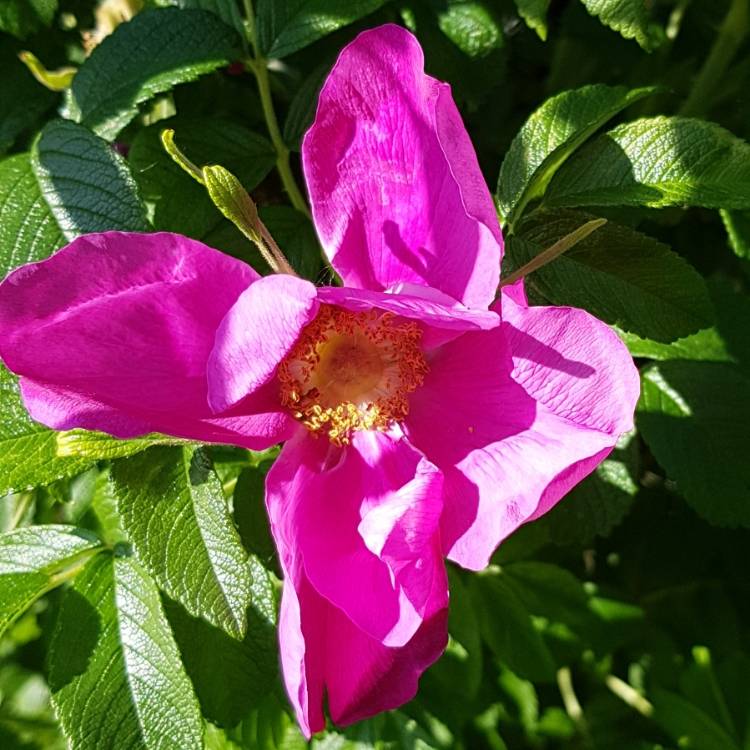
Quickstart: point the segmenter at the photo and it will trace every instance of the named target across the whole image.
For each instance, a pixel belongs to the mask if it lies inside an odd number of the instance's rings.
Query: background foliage
[[[0,274],[49,254],[80,233],[110,229],[179,231],[268,270],[253,247],[213,204],[205,189],[171,161],[158,137],[166,126],[192,162],[223,164],[251,192],[267,225],[299,272],[317,282],[328,280],[302,195],[294,190],[300,139],[311,120],[319,87],[339,49],[361,29],[394,20],[414,30],[425,50],[427,71],[451,83],[506,228],[506,275],[588,219],[606,217],[608,224],[527,280],[532,301],[582,306],[616,328],[639,363],[643,381],[635,432],[553,512],[510,537],[481,575],[451,569],[450,645],[445,656],[424,676],[419,696],[404,709],[314,740],[314,748],[667,749],[740,750],[750,748],[750,464],[746,457],[750,427],[750,145],[750,63],[748,0],[257,0],[255,23],[246,24],[251,4],[225,0],[156,0],[107,3],[103,11],[87,0],[2,0],[0,15]],[[278,676],[275,624],[279,579],[262,503],[263,477],[274,455],[175,443],[156,437],[120,442],[89,432],[53,433],[28,420],[13,377],[3,368],[0,379],[0,740],[3,750],[71,747],[284,750],[305,746],[290,717]],[[115,25],[128,6],[134,20]]]

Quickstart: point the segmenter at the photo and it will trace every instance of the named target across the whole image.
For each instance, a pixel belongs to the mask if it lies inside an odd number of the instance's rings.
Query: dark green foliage
[[[92,53],[75,77],[68,108],[71,118],[85,125],[104,138],[111,139],[137,114],[137,105],[164,91],[229,63],[241,55],[240,41],[235,31],[222,22],[214,14],[199,10],[165,9],[141,13],[132,21],[121,26]]]
[[[91,464],[90,460],[80,457],[61,458],[57,456],[57,434],[32,421],[27,414],[20,397],[17,380],[4,366],[0,365],[0,410],[3,416],[0,426],[0,496],[48,484],[62,477],[77,474]]]
[[[143,564],[171,596],[177,599],[194,615],[201,616],[238,639],[244,636],[247,625],[246,610],[250,603],[250,576],[245,552],[232,522],[220,482],[207,455],[200,448],[156,447],[133,457],[116,462],[111,473],[114,493],[125,530]]]
[[[714,314],[704,279],[683,258],[661,243],[628,227],[610,221],[554,262],[542,268],[530,278],[528,286],[551,304],[570,305],[588,310],[601,319],[624,330],[659,341],[669,342],[712,325]],[[588,213],[563,211],[537,214],[520,228],[518,236],[510,239],[507,261],[517,267],[530,260],[538,253],[592,218]]]
[[[71,240],[82,234],[110,230],[133,231],[146,231],[148,227],[145,215],[145,209],[138,196],[136,183],[125,162],[106,141],[99,138],[86,128],[65,120],[54,120],[45,126],[32,150],[32,165],[44,198],[67,240]]]
[[[177,750],[198,750],[201,746],[202,728],[197,704],[179,658],[179,653],[163,612],[155,584],[132,557],[101,555],[91,564],[66,593],[50,648],[50,684],[53,700],[66,734],[77,748],[173,748]]]

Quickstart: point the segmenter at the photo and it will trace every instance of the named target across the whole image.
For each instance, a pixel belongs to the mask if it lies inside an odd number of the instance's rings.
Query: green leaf
[[[736,730],[725,695],[719,682],[717,672],[710,649],[704,646],[694,646],[692,650],[692,662],[688,663],[680,675],[679,684],[682,694],[711,717],[717,719],[724,729],[736,736]],[[744,722],[737,725],[743,727]]]
[[[492,571],[474,577],[471,582],[476,611],[479,615],[483,638],[491,650],[500,661],[519,676],[534,681],[552,681],[556,669],[552,656],[542,637],[535,627],[529,612],[502,574]]]
[[[449,0],[445,3],[441,0],[437,14],[438,25],[441,31],[466,55],[473,58],[483,58],[503,46],[502,28],[489,3],[485,1],[465,0]]]
[[[204,732],[204,746],[203,750],[244,750],[244,747],[230,739],[227,732],[211,723],[206,722]]]
[[[721,217],[727,232],[730,246],[737,256],[750,261],[750,211],[736,211],[720,210]]]
[[[162,146],[159,134],[166,128],[174,129],[174,142],[188,158],[200,167],[206,164],[220,163],[237,176],[246,190],[251,191],[267,176],[274,166],[276,157],[274,149],[268,140],[236,122],[219,118],[193,117],[178,117],[168,119],[140,131],[135,138],[129,156],[131,166],[144,198],[155,203],[153,222],[156,229],[179,232],[208,242],[208,235],[222,226],[229,226],[241,243],[248,245],[245,239],[226,221],[207,195],[206,190],[174,163]],[[190,211],[185,210],[185,205],[190,205]]]
[[[41,193],[38,183],[32,169],[29,154],[18,154],[0,161],[0,278],[12,270],[26,263],[46,258],[65,243],[65,239]]]
[[[560,623],[577,623],[586,610],[588,605],[588,599],[582,583],[569,571],[556,565],[535,561],[522,561],[503,566],[503,574],[507,582],[527,609],[535,615],[543,616]]]
[[[622,205],[659,207],[692,205],[713,208],[750,209],[750,146],[718,125],[698,119],[659,116],[626,123],[600,136],[582,149],[561,168],[549,185],[544,201],[547,206]]]
[[[4,0],[0,5],[0,30],[22,39],[37,31],[41,26],[47,26],[51,24],[58,6],[57,0]]]
[[[554,305],[570,305],[583,308],[608,323],[658,341],[671,341],[711,325],[714,319],[713,307],[703,278],[680,256],[658,241],[627,227],[608,222],[566,253],[530,275],[528,281],[530,289]],[[521,228],[520,237],[510,237],[508,256],[514,266],[519,267],[562,237],[594,217],[581,212],[561,212],[534,214]]]
[[[528,27],[535,31],[544,42],[547,37],[547,23],[546,18],[550,0],[515,0],[518,11]]]
[[[207,191],[213,203],[227,219],[231,221],[245,236],[256,244],[262,243],[258,212],[256,205],[238,179],[230,172],[222,166],[215,165],[203,167],[202,176]]]
[[[248,610],[248,632],[241,641],[229,637],[221,630],[208,624],[204,620],[192,617],[175,602],[167,602],[166,610],[188,674],[193,683],[205,717],[220,726],[233,727],[274,688],[278,671],[277,639],[274,589],[268,574],[256,559],[250,557],[250,567],[252,574],[252,601]]]
[[[300,150],[302,137],[313,122],[320,90],[331,68],[331,63],[327,62],[318,66],[305,78],[291,101],[287,115],[284,122],[283,135],[284,142],[292,149],[296,151]]]
[[[680,746],[696,750],[741,750],[740,745],[720,724],[696,706],[678,694],[656,687],[650,695],[654,708],[653,720]]]
[[[750,464],[746,460],[746,449],[750,435],[750,381],[729,365],[716,363],[674,360],[651,365],[642,371],[642,392],[637,412],[638,427],[653,454],[691,506],[703,517],[715,524],[731,526],[750,526]]]
[[[152,433],[143,437],[128,439],[119,439],[104,433],[78,429],[57,433],[57,456],[74,456],[98,460],[109,460],[130,457],[156,445],[181,445],[188,442],[182,439],[166,436],[156,433]]]
[[[122,24],[96,48],[79,70],[73,82],[69,107],[72,118],[93,130],[102,137],[111,140],[137,115],[138,105],[156,95],[214,70],[242,56],[240,36],[213,13],[200,10],[183,10],[176,8],[164,8],[140,12],[131,21]]]
[[[445,743],[438,743],[412,718],[400,711],[387,711],[338,731],[329,731],[318,735],[309,743],[310,750],[436,750],[440,747],[453,747]],[[271,745],[269,749],[277,747],[281,750],[287,750],[287,744]],[[299,746],[295,740],[289,743],[290,750],[296,750]]]
[[[618,32],[626,39],[633,39],[645,50],[652,51],[666,38],[662,29],[652,21],[649,11],[649,4],[643,0],[581,0],[590,14],[597,17],[605,25]]]
[[[276,558],[276,549],[270,530],[270,526],[265,504],[265,481],[268,464],[263,467],[251,467],[243,469],[237,480],[233,495],[233,513],[243,544],[249,551],[260,559],[267,568],[271,568]]]
[[[86,128],[66,120],[58,120],[48,123],[42,131],[32,151],[31,162],[43,194],[67,240],[74,239],[82,234],[112,230],[129,231],[146,231],[148,227],[143,206],[139,198],[136,184],[126,163],[107,142],[96,136]]]
[[[110,467],[98,472],[95,482],[91,505],[91,510],[96,520],[96,527],[99,534],[106,543],[113,547],[118,544],[128,542],[127,535],[122,526],[122,520],[117,509],[117,499],[114,494],[114,489],[110,477]]]
[[[733,724],[740,732],[744,731],[744,750],[750,746],[750,727],[747,720],[747,708],[744,696],[750,694],[750,655],[746,652],[739,652],[735,651],[721,661],[717,666],[716,672],[721,693],[725,699]]]
[[[709,327],[701,330],[693,334],[669,343],[664,343],[641,337],[633,333],[617,330],[618,334],[628,348],[632,356],[657,360],[678,359],[687,359],[723,362],[730,362],[734,361],[716,327]]]
[[[530,734],[534,734],[539,718],[539,698],[534,684],[515,675],[511,670],[501,667],[498,675],[497,682],[501,692],[501,699],[504,705],[508,707],[513,717],[517,717],[524,730]]]
[[[451,605],[449,611],[448,627],[450,636],[446,651],[436,664],[432,666],[427,674],[421,687],[421,691],[443,703],[445,714],[458,713],[465,721],[467,709],[470,715],[473,708],[471,703],[476,698],[481,686],[483,665],[479,617],[474,608],[469,589],[456,569],[449,565],[448,571]]]
[[[236,0],[159,0],[156,4],[162,7],[173,6],[183,9],[197,9],[214,13],[226,24],[234,28],[240,37],[244,38],[245,34],[244,24]]]
[[[56,451],[56,432],[45,428],[30,419],[21,401],[16,378],[0,364],[0,413],[3,417],[0,423],[0,496],[48,484],[61,478],[75,475],[91,465],[92,460],[77,458],[58,458]]]
[[[202,746],[202,721],[193,690],[180,662],[179,653],[163,611],[156,586],[136,561],[131,557],[102,555],[86,568],[64,598],[50,648],[50,683],[55,707],[66,735],[75,750],[200,750]]]
[[[287,56],[338,29],[344,27],[382,7],[389,0],[289,0],[282,2],[275,0],[259,0],[257,7],[257,24],[260,47],[266,56],[279,58]]]
[[[730,283],[718,278],[708,280],[708,287],[714,306],[716,317],[715,325],[668,344],[638,337],[634,334],[617,330],[633,356],[658,360],[683,359],[736,363],[747,373],[750,373],[750,340],[746,335],[750,322],[750,298],[745,294],[736,291]]]
[[[231,518],[220,482],[205,452],[194,448],[157,447],[138,455],[115,463],[110,471],[124,527],[140,559],[168,594],[182,604],[193,615],[203,617],[234,637],[241,638],[246,630],[246,612],[250,599],[250,577],[247,566],[247,556]]]
[[[100,544],[90,533],[72,526],[54,525],[24,527],[0,535],[0,638],[8,627],[37,599],[52,589],[73,577],[87,560],[101,548]]]
[[[267,693],[247,714],[242,723],[230,733],[245,750],[309,750],[310,746],[302,735],[296,723],[289,713],[287,699],[278,697],[278,691]]]
[[[25,65],[20,62],[16,53],[16,45],[0,39],[0,154],[9,149],[21,134],[32,127],[43,114],[53,105],[57,98],[56,94],[37,83]]]
[[[530,116],[512,142],[501,167],[497,188],[497,197],[500,208],[510,226],[518,221],[529,201],[541,197],[555,173],[577,148],[606,122],[633,103],[656,92],[654,87],[629,90],[625,87],[610,87],[600,83],[561,93],[547,100]]]

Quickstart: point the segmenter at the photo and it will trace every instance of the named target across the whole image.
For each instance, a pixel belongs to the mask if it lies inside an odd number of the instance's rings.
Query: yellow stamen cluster
[[[353,312],[331,305],[321,305],[317,318],[304,328],[295,346],[279,366],[278,375],[282,402],[304,426],[314,434],[326,434],[335,445],[348,445],[353,431],[374,429],[385,432],[393,423],[406,418],[409,408],[407,396],[422,384],[428,368],[420,346],[422,331],[416,323],[399,321],[392,313],[379,311]]]

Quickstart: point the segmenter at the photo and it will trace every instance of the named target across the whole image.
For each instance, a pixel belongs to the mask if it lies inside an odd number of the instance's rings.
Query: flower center
[[[422,384],[428,368],[420,346],[422,332],[415,322],[398,322],[392,313],[376,311],[352,312],[330,305],[322,305],[317,317],[303,329],[298,341],[278,368],[282,402],[312,433],[325,433],[335,445],[349,444],[352,431],[372,429],[386,431],[393,422],[403,419],[409,412],[407,396]]]

